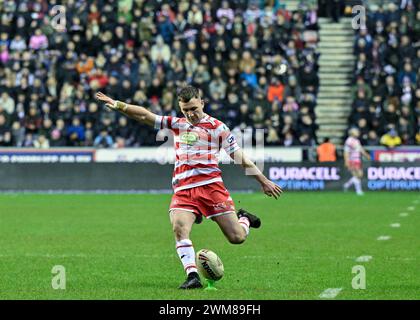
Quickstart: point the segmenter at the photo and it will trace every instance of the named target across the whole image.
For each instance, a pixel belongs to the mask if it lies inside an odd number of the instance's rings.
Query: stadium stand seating
[[[317,42],[317,14],[314,8],[304,6],[295,11],[289,11],[277,1],[269,1],[265,7],[261,1],[175,1],[167,3],[156,1],[91,1],[65,0],[66,16],[65,30],[55,28],[52,10],[58,1],[6,1],[0,3],[1,16],[0,33],[0,145],[26,147],[71,146],[126,147],[157,144],[153,129],[142,126],[105,109],[94,100],[94,93],[100,90],[114,98],[145,106],[154,112],[167,115],[177,115],[176,88],[187,83],[201,87],[207,103],[205,111],[225,122],[232,129],[256,128],[264,130],[266,144],[271,145],[314,145],[316,141],[315,107],[318,87]]]
[[[354,54],[356,58],[354,69],[351,94],[352,100],[352,110],[348,123],[348,127],[358,127],[362,132],[361,141],[367,145],[377,145],[381,144],[389,147],[420,144],[420,3],[416,1],[380,2],[376,5],[371,7],[367,14],[366,28],[357,29],[354,45]],[[389,143],[391,137],[393,142]]]

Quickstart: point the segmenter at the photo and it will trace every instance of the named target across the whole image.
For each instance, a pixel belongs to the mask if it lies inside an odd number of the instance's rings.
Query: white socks
[[[353,177],[344,185],[346,189],[350,187],[353,183],[355,186],[356,191],[359,195],[359,193],[362,193],[362,188],[361,181],[360,179],[356,177]]]
[[[249,219],[246,217],[240,217],[238,221],[240,225],[244,228],[246,234],[248,237],[249,232],[249,228],[250,224]]]
[[[344,186],[346,187],[344,188],[349,188],[354,182],[355,177],[350,178],[352,179],[348,179],[350,180],[346,182]]]
[[[197,272],[197,268],[195,258],[195,251],[191,239],[184,239],[176,242],[176,250],[179,257],[188,276],[192,272]],[[241,217],[238,221],[243,228],[247,236],[249,233],[250,223],[248,217]]]
[[[358,178],[354,178],[355,180],[354,185],[355,183],[355,187],[357,194],[361,194],[363,193],[362,191],[361,180]]]
[[[197,269],[195,259],[195,252],[192,243],[192,241],[188,239],[182,239],[184,240],[176,241],[176,249],[179,257],[187,274],[187,275],[192,272],[197,272]]]

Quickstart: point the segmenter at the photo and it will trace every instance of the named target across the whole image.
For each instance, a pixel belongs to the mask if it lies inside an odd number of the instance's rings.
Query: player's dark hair
[[[178,97],[178,101],[184,102],[184,103],[188,102],[192,99],[196,98],[200,98],[200,94],[199,90],[195,87],[191,86],[185,86],[179,90],[177,95]]]

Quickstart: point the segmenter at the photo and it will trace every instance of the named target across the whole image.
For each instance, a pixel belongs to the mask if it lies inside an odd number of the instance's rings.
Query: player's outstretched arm
[[[144,107],[128,104],[124,102],[115,100],[107,96],[101,92],[96,93],[96,98],[101,101],[105,103],[105,105],[111,109],[118,111],[139,122],[152,126],[154,126],[156,118],[156,115],[145,108]]]
[[[261,185],[263,192],[267,195],[276,199],[282,194],[283,190],[279,186],[268,179],[258,168],[244,153],[241,148],[240,149],[230,154],[230,157],[234,160],[235,164],[241,164],[243,168],[247,170]]]

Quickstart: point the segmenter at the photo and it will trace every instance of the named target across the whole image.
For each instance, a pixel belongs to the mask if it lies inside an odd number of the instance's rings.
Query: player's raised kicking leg
[[[202,286],[197,270],[195,259],[195,252],[192,241],[190,239],[190,233],[197,216],[192,212],[177,209],[175,210],[171,210],[170,215],[172,225],[176,241],[176,250],[179,257],[187,274],[187,280],[178,288],[183,289],[190,289],[201,288]]]
[[[212,218],[219,226],[222,231],[231,244],[240,244],[244,242],[248,236],[250,227],[253,228],[260,228],[261,222],[259,218],[241,208],[237,213],[230,213]]]
[[[254,215],[242,209],[236,212],[233,200],[225,186],[221,181],[196,188],[195,196],[199,210],[208,218],[216,222],[228,240],[235,245],[244,242],[249,233],[249,227],[257,228],[260,227],[261,223],[260,219]]]

